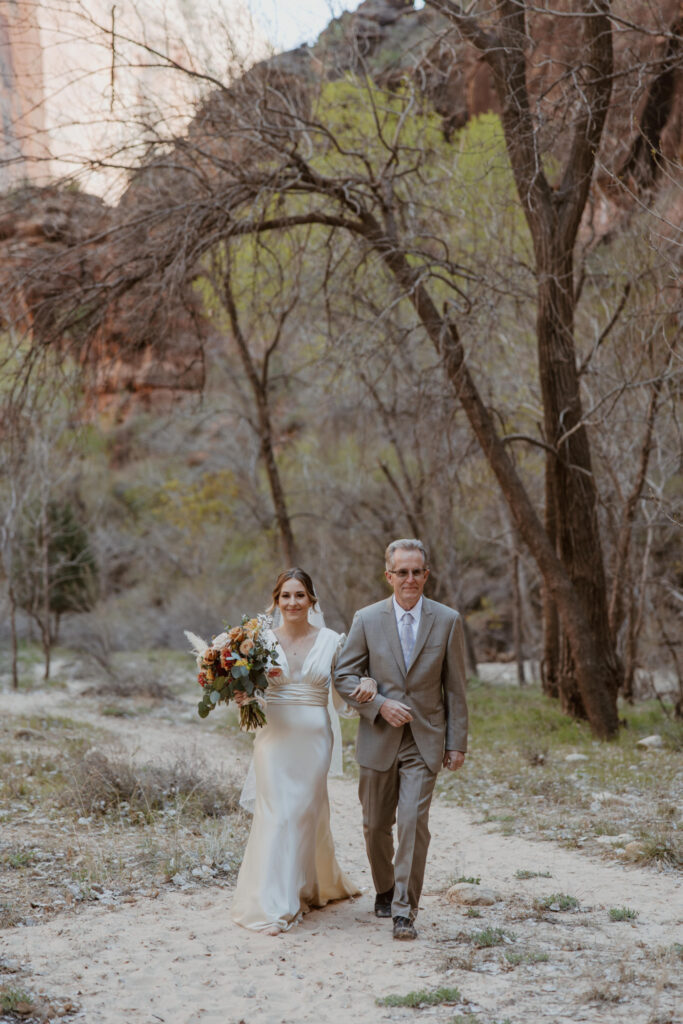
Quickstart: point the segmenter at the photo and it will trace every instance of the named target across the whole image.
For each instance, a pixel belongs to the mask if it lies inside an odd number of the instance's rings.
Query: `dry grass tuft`
[[[73,762],[67,774],[68,783],[62,797],[62,806],[73,806],[82,816],[101,815],[124,808],[128,816],[140,817],[145,821],[169,805],[180,804],[183,812],[215,817],[234,813],[239,807],[239,790],[233,785],[226,786],[212,781],[210,772],[200,764],[179,759],[172,766],[148,765],[136,768],[128,761],[108,757],[99,751],[91,750],[80,759]]]
[[[116,676],[111,675],[101,682],[86,687],[82,692],[82,696],[102,698],[145,698],[157,701],[176,701],[177,699],[166,684],[160,682],[156,677],[150,676],[137,677],[124,675]]]
[[[583,1001],[589,1003],[616,1003],[621,1001],[623,995],[617,990],[608,988],[606,984],[602,983],[593,986],[583,994]]]

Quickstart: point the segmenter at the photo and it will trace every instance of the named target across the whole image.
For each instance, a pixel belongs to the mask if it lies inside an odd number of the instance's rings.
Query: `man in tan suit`
[[[335,688],[360,714],[356,754],[360,769],[359,794],[362,806],[365,842],[376,891],[375,914],[379,917],[392,917],[394,939],[414,939],[417,935],[413,922],[417,914],[429,841],[428,816],[436,776],[441,766],[454,771],[464,763],[467,740],[463,625],[459,613],[422,595],[429,572],[425,548],[419,540],[395,540],[386,550],[386,577],[394,592],[392,597],[357,611],[335,669]],[[377,680],[378,692],[374,699],[361,705],[349,697],[364,675]],[[395,861],[392,827],[397,824],[397,845]]]

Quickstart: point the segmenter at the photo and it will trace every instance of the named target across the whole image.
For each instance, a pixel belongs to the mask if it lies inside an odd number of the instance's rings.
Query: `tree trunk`
[[[49,633],[49,629],[45,628],[42,622],[40,624],[42,646],[44,657],[44,672],[43,677],[45,681],[48,681],[50,677],[51,661],[51,645]]]
[[[229,271],[223,279],[223,297],[232,327],[234,338],[243,367],[248,379],[256,405],[258,418],[258,429],[261,456],[264,462],[284,559],[289,568],[298,565],[298,555],[284,490],[274,452],[272,424],[269,405],[269,390],[267,374],[267,358],[261,374],[259,373],[240,324],[236,304],[232,290]]]
[[[471,675],[476,677],[477,673],[477,657],[471,630],[469,627],[466,617],[462,614],[463,629],[465,645],[465,649],[466,665],[467,669]]]
[[[583,424],[573,333],[574,306],[573,249],[588,195],[611,94],[613,67],[612,38],[608,0],[584,0],[577,8],[583,15],[584,51],[576,78],[580,88],[567,160],[557,188],[552,188],[542,169],[539,135],[527,88],[527,48],[526,6],[516,0],[500,0],[495,30],[452,0],[428,0],[429,5],[440,9],[480,51],[491,67],[501,106],[503,130],[516,187],[534,244],[537,283],[537,338],[540,382],[543,397],[545,441],[556,450],[548,463],[557,534],[550,541],[507,455],[497,449],[503,447],[464,363],[462,348],[453,324],[442,336],[448,372],[510,507],[515,525],[537,562],[550,598],[556,603],[563,633],[559,689],[564,706],[587,716],[595,733],[609,737],[618,731],[617,702],[620,668],[609,630],[605,573],[597,517],[597,498],[586,429]],[[420,289],[413,278],[412,289],[418,311]],[[424,302],[426,317],[435,318]]]
[[[635,674],[637,666],[637,658],[638,642],[643,623],[646,596],[647,578],[651,548],[653,539],[653,527],[650,522],[647,529],[645,546],[643,552],[639,577],[637,584],[631,591],[631,597],[629,611],[625,658],[626,662],[625,675],[623,683],[623,692],[625,699],[632,703],[635,695]]]
[[[605,686],[615,699],[621,682],[621,671],[609,624],[607,587],[597,514],[597,496],[587,431],[584,424],[573,338],[574,295],[571,252],[553,252],[551,229],[537,240],[537,253],[543,262],[539,269],[537,333],[540,380],[543,399],[545,440],[556,450],[556,456],[547,461],[546,468],[551,480],[558,554],[589,617],[590,628],[599,652],[598,676],[593,685]],[[576,660],[566,633],[562,639],[559,687],[562,706],[578,717],[586,717],[585,699],[580,691],[576,674]]]
[[[50,651],[51,647],[50,628],[50,577],[49,554],[49,529],[46,505],[44,503],[41,514],[41,523],[42,569],[42,583],[43,587],[42,602],[42,607],[39,619],[39,625],[45,662],[44,673],[44,679],[48,681],[50,674]]]
[[[557,607],[552,597],[550,589],[544,582],[542,586],[543,644],[543,654],[541,662],[541,674],[543,693],[554,699],[559,698],[559,681],[560,631]],[[553,457],[548,453],[546,457],[545,480],[545,527],[548,539],[556,551],[556,526],[555,503],[552,488],[552,475],[547,464],[548,460]]]
[[[642,111],[637,119],[638,131],[627,156],[615,173],[615,180],[626,184],[637,191],[650,188],[655,182],[665,164],[661,154],[661,137],[676,99],[677,74],[679,66],[678,54],[681,48],[681,36],[683,32],[683,18],[679,18],[670,28],[668,46],[659,74],[649,85]]]
[[[511,561],[511,575],[513,598],[513,646],[517,670],[517,680],[520,687],[526,684],[524,663],[522,628],[522,614],[521,595],[519,583],[519,556],[517,551],[513,549]]]
[[[10,584],[8,592],[10,607],[10,622],[11,644],[11,664],[12,686],[14,690],[18,690],[18,649],[16,625],[16,601],[12,585]]]
[[[366,232],[412,303],[443,362],[444,370],[462,406],[507,502],[515,528],[531,552],[558,611],[572,654],[572,678],[576,678],[583,707],[594,733],[601,738],[613,737],[618,731],[617,698],[618,681],[610,655],[610,646],[602,647],[600,641],[609,640],[602,562],[597,566],[582,558],[582,552],[576,552],[576,563],[588,572],[588,578],[572,579],[556,554],[526,490],[497,431],[488,407],[484,404],[467,366],[460,337],[452,321],[439,315],[430,294],[399,249],[394,239],[387,236],[371,218],[365,218]],[[565,475],[560,477],[575,507],[591,495],[581,474],[575,473],[581,480],[576,493],[565,482]],[[592,584],[594,570],[602,580],[604,630],[600,630],[601,616],[595,614],[590,599],[600,595],[600,587]],[[580,508],[580,521],[596,531],[597,523],[594,498],[588,509]],[[588,539],[592,548],[600,553],[599,538],[595,532]],[[571,524],[564,523],[568,538],[573,539]],[[585,446],[585,430],[576,430],[569,440],[582,433]]]
[[[646,479],[652,445],[659,398],[664,378],[663,374],[653,385],[649,404],[645,431],[640,449],[639,467],[633,487],[622,511],[622,520],[618,532],[612,589],[609,606],[609,617],[612,640],[615,647],[624,616],[625,590],[633,590],[629,568],[629,558],[633,526],[639,502]]]
[[[286,501],[285,494],[275,456],[273,444],[272,425],[266,395],[259,395],[258,400],[258,406],[261,443],[261,453],[265,464],[273,505],[278,526],[283,554],[288,567],[295,567],[298,563],[298,554]]]

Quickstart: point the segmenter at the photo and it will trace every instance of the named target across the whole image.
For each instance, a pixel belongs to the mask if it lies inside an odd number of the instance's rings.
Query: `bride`
[[[233,920],[244,927],[274,935],[291,928],[311,907],[322,907],[328,902],[358,895],[358,889],[341,870],[336,859],[330,827],[327,775],[332,754],[333,736],[328,708],[331,669],[342,637],[326,627],[316,628],[311,620],[317,601],[311,577],[300,568],[282,571],[274,587],[272,608],[280,624],[274,629],[280,665],[270,671],[267,692],[267,725],[257,731],[254,743],[255,801],[253,822],[237,882],[231,912]],[[365,678],[350,697],[361,703],[372,699],[377,691],[375,681]]]

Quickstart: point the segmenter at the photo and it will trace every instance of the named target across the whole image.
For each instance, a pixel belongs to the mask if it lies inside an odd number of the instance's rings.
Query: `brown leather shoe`
[[[394,886],[391,889],[383,893],[377,893],[375,899],[374,912],[377,917],[382,918],[391,918],[391,908],[394,891]]]
[[[393,938],[400,940],[413,940],[417,938],[417,932],[412,922],[409,918],[400,916],[393,917]]]

